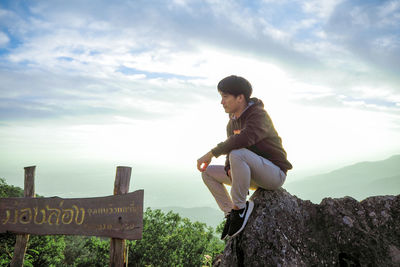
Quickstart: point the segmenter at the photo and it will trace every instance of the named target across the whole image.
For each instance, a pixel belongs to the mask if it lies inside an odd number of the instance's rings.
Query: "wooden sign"
[[[42,235],[75,235],[98,236],[135,240],[142,238],[143,224],[143,200],[144,190],[139,190],[134,192],[125,194],[103,197],[89,198],[64,199],[59,197],[45,198],[0,198],[0,233],[8,231],[18,233],[22,233]]]

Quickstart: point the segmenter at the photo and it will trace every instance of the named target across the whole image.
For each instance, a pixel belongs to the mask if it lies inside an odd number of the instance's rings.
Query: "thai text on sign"
[[[142,238],[143,222],[143,190],[139,190],[134,192],[125,194],[104,197],[65,199],[57,197],[47,198],[0,198],[0,233],[8,231],[12,232],[45,235],[60,234],[77,235],[100,236],[116,238],[136,240]]]

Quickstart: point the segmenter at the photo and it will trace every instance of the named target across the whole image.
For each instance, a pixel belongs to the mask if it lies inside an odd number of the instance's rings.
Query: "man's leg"
[[[246,201],[248,191],[250,187],[261,187],[267,189],[277,189],[282,185],[285,179],[284,173],[276,166],[269,161],[261,157],[247,149],[239,149],[230,151],[229,158],[231,170],[232,186],[231,191],[232,201],[236,207],[232,212],[230,216],[230,224],[228,234],[229,236],[233,237],[240,233],[244,228],[248,220],[253,209],[254,203],[251,201]]]
[[[231,195],[234,206],[235,204],[240,210],[246,206],[246,199],[249,188],[254,186],[266,189],[278,189],[284,183],[286,176],[278,167],[268,160],[247,149],[238,149],[230,152],[229,158],[231,169],[232,186],[231,191]]]
[[[224,166],[218,165],[211,165],[202,173],[202,177],[204,182],[214,197],[217,203],[220,208],[226,215],[230,212],[233,207],[232,201],[224,185],[225,184],[230,185],[231,181],[229,177],[225,174]]]
[[[226,219],[224,227],[221,235],[221,239],[225,239],[228,234],[230,223],[230,213],[233,207],[233,204],[231,198],[228,193],[224,185],[225,184],[230,185],[231,181],[229,177],[225,174],[224,166],[218,165],[210,165],[202,174],[203,181],[207,186],[214,197],[221,210],[224,212]]]

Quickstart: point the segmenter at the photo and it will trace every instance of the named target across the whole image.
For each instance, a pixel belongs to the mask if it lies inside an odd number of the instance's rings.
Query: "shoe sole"
[[[247,210],[246,215],[243,223],[241,228],[234,234],[231,236],[230,237],[232,238],[239,234],[244,228],[246,226],[248,219],[252,212],[254,206],[254,202],[250,201],[249,200],[248,212]]]
[[[222,238],[219,239],[224,240],[228,238],[230,236],[227,234]]]

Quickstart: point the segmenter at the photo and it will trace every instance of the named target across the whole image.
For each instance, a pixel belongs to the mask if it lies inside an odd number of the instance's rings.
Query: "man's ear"
[[[245,102],[245,98],[244,94],[241,94],[237,96],[241,102]]]

